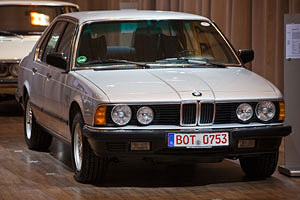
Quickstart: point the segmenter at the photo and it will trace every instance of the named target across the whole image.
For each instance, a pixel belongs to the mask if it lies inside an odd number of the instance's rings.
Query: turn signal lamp
[[[106,125],[106,115],[107,107],[105,106],[99,106],[96,111],[94,117],[94,125],[97,126],[102,125]]]
[[[285,104],[282,100],[282,102],[279,102],[279,107],[280,113],[279,111],[279,116],[278,120],[281,121],[283,121],[285,118]]]

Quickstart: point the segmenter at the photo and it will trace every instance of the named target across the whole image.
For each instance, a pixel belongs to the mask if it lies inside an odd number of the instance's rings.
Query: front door
[[[45,79],[43,89],[43,118],[44,116],[43,123],[45,127],[58,134],[65,139],[69,141],[70,137],[67,133],[66,129],[68,128],[67,119],[68,121],[68,108],[66,100],[63,95],[67,93],[68,87],[66,87],[66,82],[68,75],[66,72],[67,67],[65,68],[61,68],[57,67],[47,64],[47,55],[51,53],[62,53],[67,59],[68,64],[69,64],[71,48],[75,32],[76,25],[73,23],[65,21],[58,21],[55,26],[48,40],[47,44],[44,48],[43,56],[42,57],[42,61],[45,67]]]

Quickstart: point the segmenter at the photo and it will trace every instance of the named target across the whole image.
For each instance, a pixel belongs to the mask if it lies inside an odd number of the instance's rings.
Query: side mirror
[[[243,63],[245,64],[252,61],[254,58],[254,51],[249,49],[242,49],[241,51],[241,48],[238,52],[239,55]]]
[[[46,58],[46,60],[47,64],[57,67],[61,69],[66,70],[67,66],[67,58],[61,53],[49,53]]]

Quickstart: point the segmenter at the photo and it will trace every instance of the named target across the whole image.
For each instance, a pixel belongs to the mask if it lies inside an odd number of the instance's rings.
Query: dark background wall
[[[300,0],[68,0],[71,2],[79,4],[82,10],[109,10],[120,9],[120,4],[129,3],[136,4],[138,9],[149,10],[165,10],[180,11],[202,15],[210,18],[216,22],[234,46],[236,50],[241,49],[254,49],[255,53],[255,59],[249,67],[255,72],[261,75],[269,80],[283,91],[283,60],[284,54],[283,45],[284,31],[283,22],[284,14],[291,13],[300,13]]]

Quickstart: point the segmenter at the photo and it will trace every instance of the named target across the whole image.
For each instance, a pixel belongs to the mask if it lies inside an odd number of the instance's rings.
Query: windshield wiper
[[[228,66],[227,64],[223,63],[222,63],[211,61],[207,59],[196,59],[184,58],[182,59],[188,62],[186,63],[195,64],[199,64],[212,66],[216,67],[220,67],[223,68]],[[178,58],[179,60],[182,58]]]
[[[175,60],[184,61],[189,64],[197,64],[209,66],[218,67],[223,68],[228,66],[228,64],[222,63],[211,61],[207,59],[198,59],[182,57],[179,57],[175,58],[168,58],[164,60]]]
[[[22,39],[23,39],[23,36],[12,32],[0,30],[0,35],[4,35],[3,34],[6,36],[16,36]]]
[[[102,60],[96,60],[84,63],[85,64],[99,64],[116,63],[133,64],[141,68],[146,69],[150,68],[150,65],[146,63],[137,62],[125,60],[113,59],[104,59]]]
[[[210,61],[207,59],[198,59],[182,57],[179,57],[175,58],[168,58],[161,60],[158,61],[182,61],[188,64],[195,64],[208,66],[219,67],[223,68],[228,66],[229,64],[222,63],[211,61]]]

